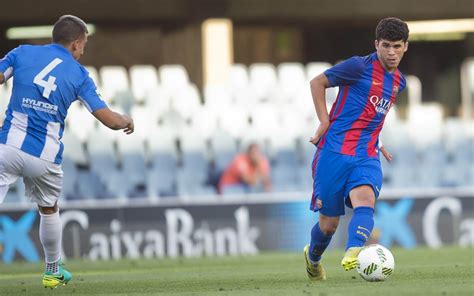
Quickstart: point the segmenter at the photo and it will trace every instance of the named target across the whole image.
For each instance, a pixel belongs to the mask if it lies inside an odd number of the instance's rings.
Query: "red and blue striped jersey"
[[[379,134],[383,126],[386,115],[395,102],[397,95],[405,89],[406,81],[402,73],[397,69],[392,73],[385,70],[378,59],[377,54],[372,54],[364,57],[354,56],[327,70],[324,73],[332,87],[339,86],[339,92],[337,98],[332,107],[329,115],[330,123],[329,127],[318,143],[318,148],[325,149],[347,155],[367,157],[378,157],[378,144]]]

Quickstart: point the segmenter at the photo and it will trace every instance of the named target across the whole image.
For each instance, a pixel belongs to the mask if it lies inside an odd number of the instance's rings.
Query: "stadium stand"
[[[325,63],[284,63],[276,66],[269,64],[255,64],[248,66],[236,63],[230,67],[226,85],[205,85],[202,94],[190,80],[185,68],[180,65],[163,65],[158,69],[150,65],[134,65],[128,70],[120,66],[86,67],[108,103],[131,114],[136,123],[136,134],[129,138],[101,127],[78,101],[71,106],[63,139],[65,146],[63,169],[65,173],[63,195],[65,199],[122,198],[144,197],[157,198],[216,194],[211,178],[229,163],[237,152],[243,150],[251,142],[258,142],[271,161],[273,190],[279,192],[311,191],[311,163],[315,148],[307,141],[318,125],[309,87],[309,80],[332,65]],[[386,119],[386,124],[381,136],[385,145],[395,156],[391,165],[382,159],[385,188],[474,186],[474,172],[474,160],[474,124],[459,118],[445,118],[441,104],[421,102],[421,81],[416,76],[408,76],[408,106],[405,119],[401,118],[397,107],[393,108]],[[8,202],[25,202],[23,182],[17,181],[9,193]],[[10,80],[7,85],[0,87],[0,97],[9,97],[12,85]],[[335,101],[337,88],[328,90],[328,108]],[[0,100],[2,121],[7,100]]]

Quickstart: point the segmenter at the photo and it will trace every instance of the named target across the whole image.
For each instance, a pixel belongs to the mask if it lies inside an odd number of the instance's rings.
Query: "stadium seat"
[[[171,94],[171,109],[177,112],[187,120],[190,120],[193,114],[198,110],[201,105],[201,103],[199,91],[195,85],[186,85],[175,91]]]
[[[448,164],[444,170],[443,168],[444,176],[444,180],[448,185],[467,186],[474,186],[474,138],[466,137],[457,141],[456,148],[449,153],[450,157],[449,158]]]
[[[288,169],[288,167],[281,166],[277,165],[278,166],[272,167],[271,176],[272,188],[274,192],[292,192],[308,190],[311,188],[302,188],[299,178],[298,174],[295,173],[295,169]]]
[[[158,125],[163,127],[164,128],[171,128],[175,130],[178,134],[184,129],[188,126],[188,123],[181,113],[178,112],[173,109],[169,110],[163,110],[165,111],[157,116],[159,116],[158,121]]]
[[[313,126],[318,122],[313,120],[316,116],[314,109],[306,113],[311,114],[311,121],[310,121],[302,115],[298,107],[293,104],[287,103],[289,104],[279,104],[278,107],[277,113],[279,124],[280,133],[280,137],[288,137],[297,138],[301,136],[310,136],[315,130]],[[308,133],[309,128],[310,132]]]
[[[308,87],[301,90],[297,95],[296,101],[293,105],[296,110],[294,111],[298,113],[298,118],[296,119],[300,122],[301,132],[304,134],[308,134],[314,133],[319,122],[316,113],[311,92],[309,85]],[[329,112],[331,107],[328,103],[327,107]]]
[[[62,198],[67,200],[74,199],[78,196],[77,193],[77,185],[76,181],[78,177],[78,171],[75,162],[72,158],[68,157],[64,154],[62,165],[62,169],[64,173],[63,178],[61,194]]]
[[[77,136],[82,142],[86,141],[90,132],[95,129],[95,128],[98,123],[94,117],[78,99],[77,101],[73,102],[70,107],[68,111],[68,116],[66,117],[67,125],[66,129],[69,130]]]
[[[105,191],[105,187],[103,183],[102,178],[99,177],[97,173],[85,170],[79,170],[76,176],[76,193],[68,197],[69,200],[78,199],[97,199],[108,198],[112,195]]]
[[[251,87],[256,96],[256,100],[260,102],[263,101],[271,101],[277,93],[276,89],[278,84],[275,67],[274,65],[265,63],[256,63],[249,66],[250,83]]]
[[[164,196],[171,196],[176,195],[177,154],[176,139],[177,136],[175,131],[171,127],[167,128],[157,127],[150,131],[150,136],[148,139],[150,153],[150,157],[152,164],[151,168],[147,171],[147,187],[149,197]]]
[[[443,120],[443,110],[441,105],[437,103],[424,103],[426,104],[409,106],[407,120],[409,126],[408,131],[412,141],[414,142],[417,147],[424,148],[432,144],[438,144],[441,140]],[[419,115],[423,113],[423,117]]]
[[[410,129],[406,121],[396,120],[391,121],[391,115],[387,115],[387,119],[389,122],[385,124],[380,134],[380,137],[384,145],[389,151],[393,151],[397,149],[397,147],[405,145],[407,143],[411,143],[408,129]],[[388,113],[390,114],[393,110]]]
[[[89,162],[86,154],[84,142],[72,131],[68,128],[66,128],[63,134],[62,140],[61,140],[64,145],[64,155],[63,153],[65,159],[69,159],[71,161],[75,164],[84,165],[82,166],[88,165]]]
[[[208,105],[204,105],[199,107],[192,115],[191,121],[190,123],[193,128],[204,138],[209,139],[218,127],[218,112],[220,111],[209,107]]]
[[[19,204],[28,204],[30,199],[26,197],[25,192],[25,186],[23,180],[23,178],[19,177],[16,182],[11,185],[10,184],[9,190],[4,200],[4,203]]]
[[[169,92],[164,91],[164,90],[160,85],[159,87],[148,93],[147,93],[145,98],[143,102],[144,106],[148,108],[150,112],[154,114],[161,113],[165,111],[170,110],[171,106],[171,93]]]
[[[443,142],[445,143],[447,151],[450,153],[454,153],[458,151],[458,146],[460,143],[473,136],[471,133],[474,132],[474,121],[468,121],[458,118],[448,118],[444,121],[442,134]]]
[[[131,90],[133,94],[136,103],[144,103],[146,98],[151,96],[157,90],[159,86],[158,81],[157,69],[152,65],[135,65],[129,68],[129,72],[131,83]]]
[[[117,137],[118,151],[121,161],[121,172],[126,175],[126,180],[127,188],[126,190],[127,196],[139,196],[140,194],[145,197],[146,175],[145,173],[147,169],[145,153],[145,145],[144,138],[134,134],[128,135],[122,134]]]
[[[308,89],[309,87],[309,83],[312,79],[321,74],[332,66],[330,63],[322,62],[312,62],[306,65],[306,78],[308,85]],[[328,88],[326,91],[326,95],[327,105],[329,106],[328,111],[336,99],[338,92],[339,88],[338,87],[334,87],[332,88]]]
[[[87,144],[89,154],[90,166],[91,171],[97,175],[99,179],[107,188],[111,192],[117,189],[113,187],[112,182],[116,179],[112,179],[119,173],[118,168],[118,162],[114,145],[114,141],[109,134],[106,133],[105,129],[100,128],[96,128],[89,134]],[[88,176],[84,178],[90,178]]]
[[[270,142],[272,149],[275,161],[275,165],[282,167],[288,168],[290,170],[294,169],[299,163],[299,159],[296,147],[296,138],[290,137],[273,137]]]
[[[105,101],[108,103],[118,100],[118,96],[128,92],[130,88],[129,85],[127,70],[121,66],[105,66],[100,68],[101,88],[102,95]]]
[[[251,142],[256,142],[260,144],[260,148],[268,155],[272,156],[271,143],[271,139],[278,136],[279,133],[281,137],[279,126],[280,125],[278,115],[274,104],[268,103],[265,105],[262,104],[254,108],[253,112],[251,114],[251,131],[247,132],[243,138],[243,143],[247,144],[242,148],[244,148]]]
[[[229,88],[232,92],[237,92],[243,89],[245,89],[249,87],[249,75],[248,70],[246,66],[242,64],[232,64],[229,68],[228,75],[228,79],[227,83]]]
[[[420,187],[418,180],[418,176],[417,172],[412,168],[414,167],[406,166],[394,166],[392,172],[392,180],[391,185],[395,188],[415,188]]]
[[[231,135],[223,130],[219,129],[212,134],[210,141],[211,143],[212,158],[218,170],[222,171],[229,165],[237,153],[237,143],[235,138]]]
[[[408,95],[408,102],[409,106],[411,106],[420,105],[422,101],[422,85],[420,80],[417,76],[411,75],[407,75],[406,78],[406,88]]]
[[[152,127],[158,125],[158,119],[159,115],[158,112],[146,106],[136,105],[131,109],[130,115],[133,119],[135,128],[134,135],[139,137],[142,139],[146,139],[148,136]]]
[[[181,154],[182,166],[178,170],[178,193],[185,195],[193,195],[200,194],[203,189],[206,185],[207,174],[209,171],[209,164],[208,160],[209,154],[206,141],[192,128],[187,128],[180,136]]]
[[[440,144],[432,144],[426,149],[419,151],[419,161],[416,168],[418,174],[418,178],[419,186],[432,187],[442,186],[442,171],[446,166],[447,158],[447,154],[443,146],[439,143]]]
[[[280,124],[277,112],[276,105],[274,104],[268,103],[264,105],[262,103],[255,107],[250,115],[251,117],[251,125],[254,130],[263,138],[268,138],[272,135],[279,132],[279,128]]]
[[[222,129],[231,134],[233,137],[238,138],[242,137],[249,132],[249,115],[246,110],[236,106],[229,109],[224,112],[219,112],[217,115],[218,124],[217,126]]]
[[[100,90],[101,86],[101,84],[99,78],[99,73],[97,69],[95,67],[91,66],[87,66],[85,67],[89,73],[89,75],[92,79],[99,90]]]
[[[181,65],[162,65],[158,70],[159,77],[162,87],[168,92],[172,93],[177,90],[185,86],[190,84],[189,77],[187,72],[185,68]]]
[[[232,99],[232,104],[249,112],[253,106],[257,102],[256,95],[251,86],[250,81],[248,70],[246,66],[242,64],[234,64],[229,67],[228,81],[225,86],[230,92]]]
[[[324,62],[311,62],[306,65],[306,79],[308,82],[310,81],[317,76],[321,74],[332,66],[330,63]]]
[[[232,104],[232,97],[231,93],[229,89],[223,86],[217,85],[207,85],[204,89],[204,104],[208,107],[217,110],[224,110],[229,108]]]
[[[243,195],[247,193],[244,187],[242,186],[225,186],[222,190],[221,194],[224,196],[229,195]]]
[[[309,88],[309,84],[307,84],[304,66],[299,63],[283,63],[277,66],[278,80],[279,88],[281,92],[280,97],[285,101],[293,101],[299,92],[305,87]]]

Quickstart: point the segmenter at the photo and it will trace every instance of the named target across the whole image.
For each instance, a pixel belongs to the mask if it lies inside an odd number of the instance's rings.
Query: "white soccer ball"
[[[376,244],[366,246],[362,249],[358,256],[358,263],[357,270],[362,278],[368,281],[383,281],[389,277],[393,273],[395,265],[394,258],[391,252],[386,248],[381,245]]]

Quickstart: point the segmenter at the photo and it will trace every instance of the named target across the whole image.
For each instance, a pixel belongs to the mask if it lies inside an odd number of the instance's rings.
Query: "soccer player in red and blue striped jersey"
[[[314,183],[310,210],[319,211],[319,221],[313,228],[311,234],[311,242],[304,250],[309,278],[313,280],[325,280],[325,272],[320,263],[321,257],[338,226],[340,216],[345,215],[345,206],[353,208],[354,212],[348,228],[348,240],[346,246],[346,254],[341,263],[345,271],[357,267],[357,255],[370,236],[374,223],[374,206],[382,185],[382,171],[379,156],[379,134],[383,126],[386,115],[396,101],[397,95],[405,89],[406,83],[404,76],[397,68],[408,47],[408,25],[399,18],[384,18],[379,22],[376,29],[375,52],[364,57],[354,56],[338,64],[311,80],[311,89],[316,111],[320,124],[314,136],[310,141],[317,147],[312,166]],[[339,93],[329,115],[326,107],[325,88],[339,86]]]

